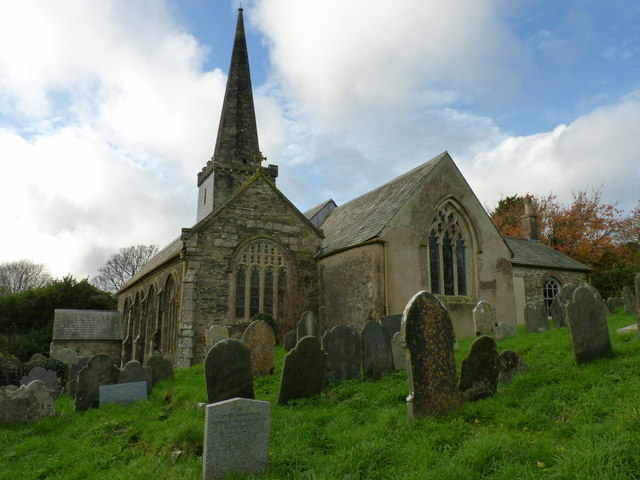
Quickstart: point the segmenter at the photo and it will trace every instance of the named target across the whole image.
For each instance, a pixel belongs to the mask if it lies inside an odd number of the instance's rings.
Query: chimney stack
[[[533,240],[538,240],[537,216],[534,212],[531,200],[531,197],[527,195],[523,198],[524,210],[524,214],[521,218],[521,222],[522,238]]]

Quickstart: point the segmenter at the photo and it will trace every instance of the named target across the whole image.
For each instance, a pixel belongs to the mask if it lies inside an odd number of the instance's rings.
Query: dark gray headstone
[[[499,324],[494,327],[493,332],[494,335],[497,340],[502,340],[509,337],[516,335],[517,329],[515,325],[508,324],[504,322],[500,322]]]
[[[396,371],[402,370],[406,369],[406,359],[405,350],[403,346],[403,339],[401,331],[396,332],[391,340],[392,354],[394,363],[394,367]]]
[[[369,321],[364,327],[362,334],[363,374],[366,379],[373,380],[377,380],[385,373],[394,372],[394,365],[391,347],[391,340],[385,328],[377,322],[373,321]]]
[[[249,348],[240,341],[233,339],[226,339],[216,343],[209,351],[204,362],[204,371],[207,391],[208,403],[214,403],[236,397],[254,399],[253,377],[251,371],[251,354]]]
[[[524,314],[527,331],[531,333],[537,333],[549,330],[549,323],[545,307],[543,303],[536,301],[532,301],[526,303]]]
[[[151,355],[147,360],[144,365],[152,369],[152,385],[156,385],[158,383],[167,379],[174,379],[174,373],[172,364],[170,360],[164,358],[160,355]]]
[[[69,393],[71,397],[75,398],[76,389],[79,371],[86,366],[90,358],[89,356],[78,357],[78,362],[74,364],[69,366],[68,371],[68,381],[69,379],[68,387]]]
[[[296,346],[285,356],[278,400],[278,405],[286,405],[292,399],[305,398],[320,393],[324,384],[326,360],[326,354],[322,351],[319,340],[311,335],[299,340]]]
[[[594,286],[587,282],[580,282],[579,286],[583,286],[588,288],[594,296],[602,309],[605,316],[606,317],[611,314],[611,312],[599,292]]]
[[[407,304],[403,315],[402,330],[406,347],[406,360],[409,389],[407,404],[409,417],[414,419],[429,415],[443,414],[461,405],[462,399],[457,383],[454,353],[455,336],[453,326],[447,311],[438,298],[426,291],[420,291]]]
[[[138,381],[136,382],[121,383],[108,385],[101,385],[99,388],[99,398],[101,406],[108,403],[120,405],[127,405],[131,403],[143,400],[147,400],[147,381]]]
[[[499,383],[508,383],[517,375],[528,370],[529,366],[523,361],[519,354],[511,350],[505,350],[500,353],[499,358],[500,371],[499,376]]]
[[[55,394],[41,380],[34,380],[28,384],[18,387],[14,385],[9,385],[0,387],[0,422],[12,423],[17,422],[26,422],[35,421],[48,416],[55,416]]]
[[[126,364],[120,373],[118,383],[130,383],[143,381],[147,383],[147,393],[151,392],[153,380],[153,371],[151,367],[143,366],[139,361],[132,360]]]
[[[319,325],[315,316],[313,312],[309,311],[305,311],[302,315],[301,319],[297,325],[297,341],[306,336],[313,336],[318,339],[320,339],[320,330]]]
[[[283,347],[285,351],[289,351],[294,348],[297,342],[297,335],[296,331],[291,330],[291,331],[286,332],[283,338]]]
[[[622,290],[622,295],[621,295],[624,305],[624,313],[628,315],[632,315],[636,314],[636,297],[632,290],[628,286],[624,286]]]
[[[568,283],[561,288],[559,292],[553,300],[550,309],[551,316],[555,327],[560,328],[567,326],[565,309],[567,304],[571,299],[574,291],[577,287],[577,285],[572,283]]]
[[[120,371],[115,365],[112,358],[106,354],[97,354],[89,359],[87,366],[80,370],[78,374],[78,380],[76,388],[75,403],[75,411],[81,411],[99,406],[99,386],[113,384],[117,383]]]
[[[382,326],[386,329],[388,334],[389,334],[389,338],[393,338],[396,333],[400,331],[401,327],[402,318],[402,314],[396,314],[398,315],[393,315],[381,317],[381,322]]]
[[[38,366],[31,369],[28,375],[21,378],[20,381],[20,385],[28,385],[31,381],[35,380],[39,380],[43,382],[46,386],[54,392],[56,396],[60,395],[61,391],[60,385],[58,381],[56,372],[48,370]]]
[[[351,326],[339,325],[324,333],[322,341],[322,348],[327,356],[325,377],[327,381],[334,381],[354,379],[360,379],[361,359],[361,352],[360,335]]]
[[[476,335],[490,335],[494,333],[493,331],[497,323],[497,318],[495,308],[488,302],[484,300],[480,300],[472,311]]]
[[[577,363],[585,363],[605,355],[611,350],[611,346],[606,318],[599,302],[587,287],[579,287],[574,291],[572,301],[567,304],[566,309],[567,320],[574,356]]]
[[[276,335],[271,326],[266,322],[262,320],[255,320],[246,329],[243,335],[242,342],[249,348],[251,355],[252,374],[254,378],[265,376],[272,374],[274,369],[274,349],[276,342]]]
[[[464,399],[468,401],[474,401],[492,396],[496,393],[499,373],[500,369],[497,349],[495,340],[489,336],[479,336],[472,345],[468,356],[462,360],[459,387],[463,394]]]
[[[266,467],[268,460],[270,421],[270,402],[253,400],[241,398],[235,398],[205,406],[205,426],[203,456],[203,479],[221,479],[228,473],[232,472],[245,475],[257,475]]]

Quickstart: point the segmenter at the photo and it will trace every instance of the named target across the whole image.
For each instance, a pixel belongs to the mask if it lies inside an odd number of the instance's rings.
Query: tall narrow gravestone
[[[203,479],[219,479],[231,472],[248,475],[254,475],[259,473],[266,467],[268,460],[270,420],[270,402],[253,400],[241,398],[234,398],[206,406],[203,454]]]
[[[371,380],[377,380],[385,373],[394,372],[394,365],[391,347],[391,340],[385,328],[377,322],[373,321],[369,321],[365,326],[362,333],[363,367],[364,377]]]
[[[454,353],[455,336],[453,326],[447,311],[440,301],[428,291],[421,291],[412,298],[407,305],[403,314],[402,333],[405,339],[407,372],[409,388],[407,403],[409,417],[415,419],[431,415],[443,414],[461,405],[462,399],[457,383]]]
[[[82,411],[99,406],[99,387],[102,385],[117,384],[120,371],[115,365],[112,358],[106,354],[97,354],[90,358],[86,367],[79,371],[75,397],[75,411]]]
[[[319,325],[313,312],[309,311],[305,311],[302,315],[301,319],[297,325],[297,341],[306,336],[313,336],[318,339],[320,339],[320,330]]]
[[[603,311],[598,300],[587,287],[582,286],[575,289],[572,300],[566,305],[566,316],[575,360],[578,364],[588,362],[604,355],[611,350],[611,346],[607,322]]]
[[[396,371],[400,370],[404,370],[406,367],[406,361],[404,349],[402,345],[403,340],[401,331],[399,331],[394,334],[394,335],[391,341],[392,353],[394,363],[394,367]]]
[[[334,381],[354,379],[360,379],[361,352],[360,336],[351,326],[339,325],[326,332],[323,337],[322,342],[322,349],[327,354],[326,369],[325,377],[327,381]]]
[[[481,300],[472,311],[476,335],[489,335],[493,334],[493,329],[497,324],[497,320],[495,308],[487,301]]]
[[[531,301],[526,303],[524,314],[527,331],[531,333],[538,333],[544,331],[549,330],[549,323],[545,307],[544,307],[543,303],[536,301]]]
[[[498,379],[500,371],[499,356],[497,350],[496,342],[492,337],[483,335],[476,339],[472,345],[468,355],[462,362],[459,387],[463,394],[465,400],[473,401],[493,396],[497,390]]]
[[[238,340],[227,339],[218,342],[210,350],[205,359],[204,368],[208,403],[214,403],[236,397],[254,399],[253,377],[251,371],[251,355],[248,347]]]
[[[251,356],[251,365],[253,377],[256,378],[269,375],[273,372],[274,366],[274,349],[276,342],[276,336],[271,326],[266,322],[262,320],[256,320],[248,326],[243,335],[242,342],[249,348]]]
[[[278,405],[286,405],[290,399],[304,398],[321,393],[324,383],[326,360],[326,354],[322,351],[318,339],[310,335],[299,340],[296,346],[285,356],[278,400]]]

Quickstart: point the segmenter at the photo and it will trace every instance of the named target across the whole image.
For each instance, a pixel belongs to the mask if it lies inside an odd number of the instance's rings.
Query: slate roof
[[[54,313],[53,340],[71,339],[86,340],[122,340],[122,329],[120,312],[116,311],[82,310],[72,309],[55,309]]]
[[[381,186],[333,210],[322,225],[325,235],[325,241],[323,245],[323,254],[339,249],[355,245],[376,238],[418,187],[434,168],[449,153],[443,152],[438,156]]]
[[[323,202],[304,212],[303,214],[307,219],[311,219],[327,205],[332,202],[333,202],[333,199],[328,199]]]
[[[503,238],[513,253],[512,264],[518,266],[548,268],[590,272],[591,268],[535,240],[505,237]]]
[[[122,286],[118,293],[121,292],[155,269],[161,266],[174,257],[180,254],[182,247],[182,242],[180,237],[178,237],[161,250],[144,265],[131,279]]]

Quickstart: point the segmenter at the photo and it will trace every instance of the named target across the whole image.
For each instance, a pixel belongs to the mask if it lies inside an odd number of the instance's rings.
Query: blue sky
[[[261,147],[269,162],[280,165],[279,187],[302,211],[330,197],[341,204],[448,150],[483,205],[493,207],[501,196],[518,193],[553,194],[568,203],[573,191],[600,188],[603,199],[629,212],[640,198],[640,5],[636,0],[504,1],[348,0],[248,0],[243,3]],[[140,243],[165,245],[195,221],[196,175],[213,151],[239,2],[216,0],[104,0],[96,3],[79,0],[0,0],[0,217],[9,234],[0,238],[0,262],[28,258],[45,263],[55,275],[91,276],[118,248]]]

